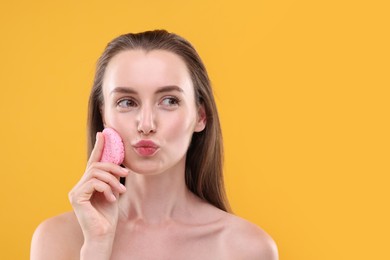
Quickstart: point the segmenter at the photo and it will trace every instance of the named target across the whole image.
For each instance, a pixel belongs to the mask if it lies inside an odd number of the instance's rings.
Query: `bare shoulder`
[[[73,212],[69,212],[48,219],[42,222],[36,229],[33,235],[31,246],[31,260],[56,259],[78,259],[81,246],[83,242],[83,238],[81,229]]]
[[[223,239],[227,251],[231,257],[231,259],[266,260],[278,260],[278,252],[276,244],[272,238],[266,232],[256,225],[248,221],[228,213],[224,216],[226,225]]]

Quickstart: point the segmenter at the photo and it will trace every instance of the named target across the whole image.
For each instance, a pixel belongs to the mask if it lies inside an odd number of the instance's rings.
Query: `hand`
[[[113,241],[118,220],[118,202],[119,194],[123,193],[127,190],[119,181],[119,177],[126,177],[129,172],[127,169],[112,163],[105,163],[99,162],[103,151],[104,143],[104,136],[99,132],[97,135],[95,146],[89,159],[85,173],[81,179],[69,193],[69,198],[73,207],[84,235],[84,245],[88,243],[92,244],[96,243],[109,244]]]

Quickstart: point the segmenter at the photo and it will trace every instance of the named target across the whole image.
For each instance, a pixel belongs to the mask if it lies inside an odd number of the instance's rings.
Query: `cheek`
[[[119,133],[125,143],[125,146],[129,139],[131,134],[134,133],[133,135],[137,133],[137,129],[136,129],[134,121],[135,121],[134,117],[130,116],[129,114],[123,113],[118,113],[114,111],[106,110],[105,117],[105,127],[109,127],[114,129],[115,130]]]
[[[120,117],[118,114],[114,113],[113,112],[110,108],[105,108],[104,111],[104,119],[105,127],[108,127],[113,128],[116,130],[118,130],[117,127],[119,125],[120,121]]]
[[[167,141],[178,142],[188,142],[191,138],[194,131],[195,123],[195,118],[194,120],[191,116],[187,115],[179,115],[170,119],[165,122],[166,126],[167,127],[164,127],[165,136]]]

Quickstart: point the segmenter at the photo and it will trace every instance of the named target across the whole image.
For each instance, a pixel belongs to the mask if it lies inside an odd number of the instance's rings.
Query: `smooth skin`
[[[34,233],[31,249],[31,260],[74,259],[93,260],[106,259],[169,259],[274,260],[278,259],[277,248],[272,238],[254,224],[219,209],[202,200],[187,189],[184,178],[186,153],[193,133],[202,131],[207,124],[204,109],[196,107],[193,86],[185,64],[178,56],[170,52],[159,50],[148,52],[141,50],[123,51],[113,57],[106,70],[103,86],[104,104],[101,109],[105,126],[114,128],[122,137],[125,148],[124,168],[115,164],[99,162],[104,144],[104,135],[97,133],[97,140],[83,176],[68,195],[74,211],[54,217],[43,222]],[[157,152],[147,156],[140,154],[134,146],[139,140],[152,140],[158,147]],[[120,184],[119,177],[126,177],[126,187]]]

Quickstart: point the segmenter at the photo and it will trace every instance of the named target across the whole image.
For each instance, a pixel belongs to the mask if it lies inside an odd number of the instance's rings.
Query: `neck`
[[[145,175],[134,173],[130,174],[126,179],[127,192],[120,197],[120,210],[122,218],[136,220],[151,224],[163,223],[173,219],[186,212],[189,202],[194,199],[194,195],[189,191],[185,184],[184,169],[180,171],[172,171],[154,175]]]

